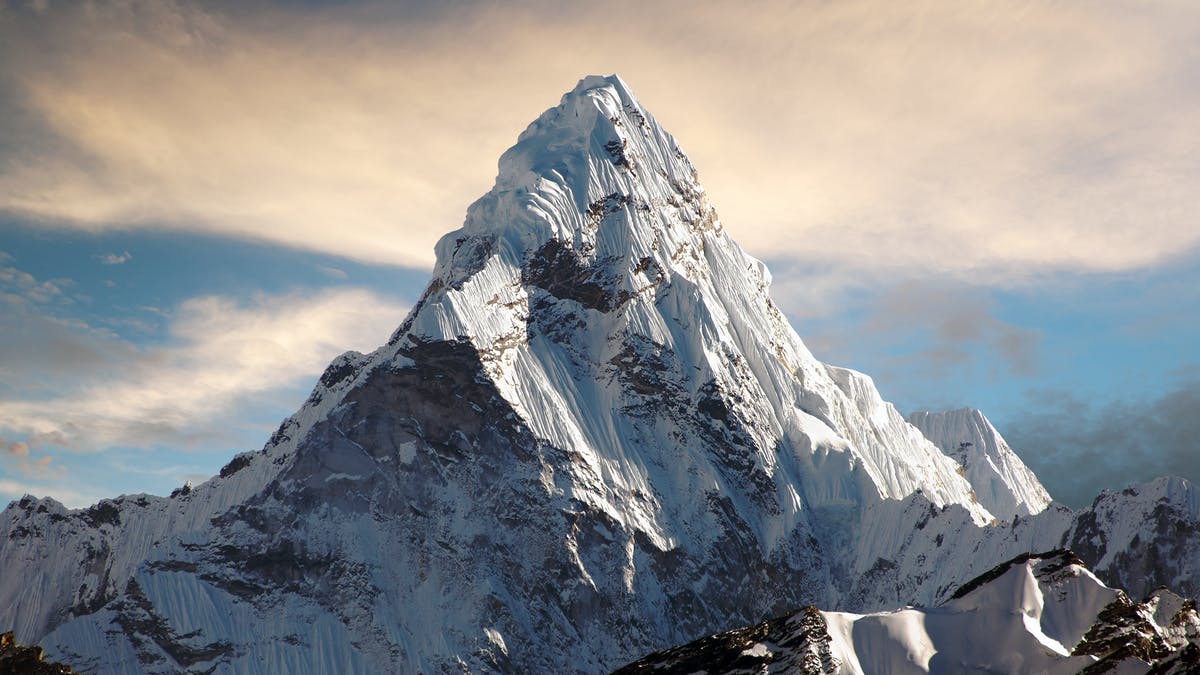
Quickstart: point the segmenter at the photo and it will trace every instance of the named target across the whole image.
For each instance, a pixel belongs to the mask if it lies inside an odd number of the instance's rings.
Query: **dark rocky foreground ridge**
[[[22,645],[16,642],[13,632],[0,633],[0,675],[77,675],[69,666],[59,663],[44,661],[44,650],[40,647]]]
[[[1080,514],[1046,502],[1013,453],[1002,472],[974,472],[973,455],[949,456],[883,401],[869,377],[816,360],[768,296],[770,273],[729,238],[686,155],[616,76],[587,78],[531,124],[501,160],[495,187],[469,208],[464,226],[440,240],[428,290],[389,341],[371,354],[345,353],[329,366],[302,407],[259,450],[239,455],[209,481],[167,497],[125,496],[73,511],[50,499],[23,498],[0,512],[0,625],[86,673],[230,672],[604,672],[652,651],[811,605],[863,612],[945,602],[962,583],[1021,552],[1069,545],[1105,579],[1120,579],[1137,598],[1161,582],[1190,597],[1200,576],[1200,500],[1190,483],[1170,478],[1102,497]]]
[[[652,673],[756,673],[779,672],[813,675],[842,673],[919,672],[944,673],[981,672],[1026,673],[1200,673],[1200,619],[1195,604],[1161,588],[1141,602],[1132,602],[1123,591],[1104,587],[1071,550],[1058,550],[1040,554],[1024,554],[1002,564],[959,587],[946,602],[932,609],[907,608],[863,616],[821,611],[812,606],[753,626],[731,630],[646,656],[615,671],[613,675],[642,675]]]

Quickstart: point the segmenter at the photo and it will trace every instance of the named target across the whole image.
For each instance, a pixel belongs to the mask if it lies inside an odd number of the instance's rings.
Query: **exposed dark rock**
[[[493,252],[495,240],[492,235],[457,239],[453,253],[451,268],[452,279],[449,285],[456,290],[460,290],[465,281],[483,269]]]
[[[627,290],[617,288],[619,279],[610,276],[614,267],[610,261],[596,261],[589,265],[580,254],[559,240],[551,239],[538,249],[526,262],[522,271],[522,284],[540,288],[556,298],[574,301],[585,307],[603,312],[609,312],[628,301],[631,295]]]
[[[654,653],[614,671],[613,675],[635,675],[653,673],[673,673],[784,672],[811,675],[837,672],[841,662],[832,654],[831,640],[825,620],[816,607],[806,607],[798,612],[766,621],[756,625],[713,635],[682,646]]]
[[[1150,663],[1169,655],[1172,651],[1148,619],[1144,616],[1142,605],[1132,602],[1122,591],[1116,599],[1101,611],[1096,621],[1073,650],[1073,655],[1094,655],[1112,663],[1132,657]],[[1089,672],[1105,672],[1104,668]]]
[[[226,478],[249,466],[253,457],[253,453],[243,453],[235,456],[233,459],[220,469],[219,474],[221,478]]]
[[[129,638],[142,664],[158,664],[169,658],[181,670],[203,662],[207,662],[233,653],[233,646],[223,642],[215,642],[199,647],[188,644],[200,637],[198,633],[179,635],[174,632],[164,618],[159,615],[135,579],[130,579],[121,600],[116,605],[116,615],[114,621]]]
[[[357,370],[356,364],[351,361],[344,361],[338,360],[330,364],[323,373],[319,380],[320,384],[328,388],[332,387],[351,377]]]
[[[36,646],[26,646],[18,644],[15,639],[12,631],[0,634],[0,675],[73,675],[77,672],[65,664],[54,662],[43,661],[43,648]]]
[[[633,164],[629,156],[626,151],[628,144],[627,139],[619,138],[607,142],[604,147],[615,165],[628,170],[633,170]]]
[[[115,526],[120,525],[120,511],[116,503],[111,500],[103,500],[82,512],[81,517],[89,526],[98,527],[104,524]]]

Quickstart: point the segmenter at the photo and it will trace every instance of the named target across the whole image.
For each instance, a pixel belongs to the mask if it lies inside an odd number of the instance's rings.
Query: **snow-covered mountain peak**
[[[541,249],[550,241],[589,264],[602,263],[612,275],[630,274],[630,269],[610,269],[618,265],[654,275],[648,261],[663,265],[663,256],[673,256],[697,231],[720,226],[696,178],[695,169],[674,140],[641,105],[623,82],[616,76],[585,78],[555,106],[542,114],[520,135],[516,144],[502,155],[494,188],[470,207],[463,227],[439,241],[435,276],[454,287],[479,270],[482,259],[494,253],[518,267],[528,253]]]
[[[620,484],[641,485],[650,477],[647,464],[676,464],[662,456],[644,457],[646,451],[684,444],[695,449],[718,446],[738,457],[746,488],[775,504],[765,508],[783,519],[760,532],[762,542],[774,541],[794,523],[801,506],[903,497],[920,489],[936,504],[959,503],[985,523],[992,516],[972,500],[969,487],[946,458],[906,425],[865,376],[821,364],[810,353],[767,294],[770,276],[763,264],[746,254],[723,229],[686,155],[618,77],[588,77],[528,127],[502,159],[496,187],[470,207],[464,226],[438,242],[438,261],[429,290],[391,342],[401,363],[406,344],[466,340],[480,353],[487,374],[536,435],[560,447],[586,448],[584,456],[611,463]],[[683,493],[700,494],[728,483],[710,468],[671,478]],[[672,410],[673,424],[649,424],[651,409]],[[817,457],[823,466],[816,471],[802,466]]]
[[[177,497],[119,503],[113,525],[10,507],[5,524],[22,536],[0,541],[0,567],[30,571],[0,586],[23,637],[77,650],[91,670],[118,663],[139,664],[271,663],[279,671],[314,672],[345,662],[348,670],[595,672],[655,647],[813,603],[874,610],[901,600],[940,597],[962,578],[1030,541],[1057,540],[1064,526],[1028,523],[1018,545],[977,500],[958,466],[884,401],[868,376],[816,360],[768,296],[769,274],[722,227],[686,156],[618,78],[588,78],[534,122],[503,157],[495,187],[469,208],[464,226],[438,242],[438,262],[426,292],[387,344],[370,354],[348,353],[332,362],[305,403],[258,452],[240,454],[216,477]],[[50,570],[36,565],[50,550],[78,552]],[[961,551],[983,547],[985,560],[964,560]],[[170,618],[170,632],[145,634]]]
[[[1009,519],[1041,512],[1051,503],[1051,497],[1036,476],[1021,460],[981,411],[969,407],[956,410],[939,412],[920,411],[910,414],[906,419],[961,467],[961,472],[970,483],[979,501],[999,518]]]
[[[1168,504],[1175,508],[1183,511],[1194,517],[1200,517],[1200,492],[1192,482],[1182,477],[1168,475],[1159,477],[1143,483],[1132,484],[1119,491],[1103,490],[1093,502],[1092,509],[1104,503],[1113,500],[1118,494],[1123,498],[1149,504]]]
[[[1187,588],[1196,576],[1195,561],[1200,560],[1200,493],[1190,481],[1178,477],[1164,476],[1145,483],[1131,485],[1121,490],[1102,492],[1088,508],[1079,511],[1071,528],[1063,537],[1063,542],[1092,562],[1092,567],[1109,582],[1142,593],[1161,585],[1176,589]]]

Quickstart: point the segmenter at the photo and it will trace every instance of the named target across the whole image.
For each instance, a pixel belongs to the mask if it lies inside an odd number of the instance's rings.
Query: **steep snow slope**
[[[880,398],[869,377],[815,361],[767,295],[770,274],[729,239],[684,153],[615,76],[587,78],[535,121],[502,158],[495,188],[469,208],[464,227],[439,241],[434,276],[423,297],[386,345],[368,355],[349,353],[331,363],[305,405],[257,452],[239,455],[213,480],[169,498],[134,496],[71,512],[51,500],[21,499],[0,514],[0,624],[16,627],[18,637],[87,672],[164,672],[602,671],[647,651],[812,604],[863,611],[945,598],[958,584],[1017,552],[1056,546],[1071,524],[1071,513],[1052,507],[1033,516],[996,521],[949,459]]]
[[[1041,512],[1050,504],[1051,498],[1037,477],[1021,460],[982,413],[976,409],[965,408],[959,410],[940,412],[914,412],[906,419],[945,453],[957,462],[981,504],[998,518],[1004,519]]]
[[[1072,674],[1091,668],[1088,672],[1145,673],[1155,662],[1196,661],[1183,651],[1190,643],[1179,627],[1196,625],[1195,607],[1178,601],[1177,597],[1157,596],[1144,603],[1134,603],[1121,591],[1105,586],[1069,551],[1054,551],[1046,554],[1020,556],[961,586],[948,602],[933,608],[909,608],[867,615],[819,611],[813,607],[751,627],[735,630],[648,656],[617,671],[625,675],[654,672],[776,672],[853,674],[874,673],[957,673],[970,672]]]

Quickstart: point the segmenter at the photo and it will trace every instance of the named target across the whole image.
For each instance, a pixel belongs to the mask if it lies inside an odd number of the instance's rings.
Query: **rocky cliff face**
[[[51,500],[22,499],[0,514],[0,623],[86,672],[363,672],[408,671],[600,672],[655,649],[809,604],[866,611],[945,598],[961,582],[1019,551],[1053,548],[1072,525],[1071,512],[1052,507],[1029,517],[998,518],[973,493],[969,475],[881,399],[868,376],[818,362],[768,297],[769,273],[729,238],[684,152],[616,77],[591,77],[534,121],[502,159],[495,188],[470,207],[463,227],[440,240],[432,282],[390,341],[371,354],[346,353],[331,364],[300,411],[283,423],[261,451],[238,455],[211,481],[165,498],[133,495],[71,512]]]
[[[1163,585],[1193,598],[1200,594],[1200,495],[1193,484],[1177,477],[1163,477],[1144,484],[1133,485],[1116,492],[1105,491],[1095,499],[1091,506],[1079,512],[1063,540],[1093,565],[1097,573],[1109,583],[1129,588],[1133,594],[1144,594]]]

